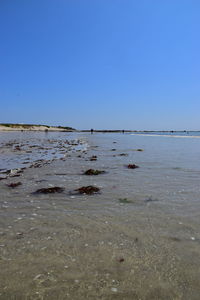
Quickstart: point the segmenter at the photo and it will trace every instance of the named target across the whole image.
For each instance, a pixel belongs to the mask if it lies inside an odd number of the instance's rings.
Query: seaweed
[[[55,186],[55,187],[46,188],[42,188],[35,191],[33,194],[48,194],[57,193],[61,193],[65,190],[64,189],[63,187],[59,187]]]
[[[122,203],[127,204],[132,202],[126,198],[119,198],[119,202]]]
[[[83,173],[85,174],[83,175],[97,175],[105,173],[105,171],[99,170],[89,169]]]
[[[17,183],[11,183],[6,185],[9,187],[14,188],[23,184],[20,182],[15,182]]]
[[[90,161],[96,161],[97,160],[97,156],[93,155],[90,159]]]
[[[129,169],[133,169],[138,168],[140,167],[134,164],[130,164],[126,167]]]
[[[128,156],[128,154],[126,153],[122,153],[117,156]]]
[[[79,188],[74,191],[78,191],[80,195],[81,194],[86,194],[90,195],[96,193],[98,193],[100,190],[100,188],[93,186],[83,186]]]

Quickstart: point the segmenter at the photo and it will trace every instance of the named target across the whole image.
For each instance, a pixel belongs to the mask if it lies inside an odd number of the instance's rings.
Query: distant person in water
[[[122,131],[123,135],[125,131],[123,129]]]
[[[95,130],[91,129],[91,134],[93,134],[93,131]]]

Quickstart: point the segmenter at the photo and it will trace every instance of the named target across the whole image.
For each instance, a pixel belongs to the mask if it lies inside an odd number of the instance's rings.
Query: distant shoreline
[[[50,131],[52,132],[56,131],[63,132],[71,132],[76,131],[74,128],[61,126],[52,126],[44,125],[26,124],[15,124],[7,123],[4,123],[0,124],[0,131],[39,131],[46,132]]]
[[[91,130],[78,130],[71,127],[61,126],[38,125],[36,124],[20,124],[4,123],[0,123],[0,132],[3,131],[31,131],[58,132],[91,132]],[[175,133],[179,132],[180,133],[199,132],[199,130],[121,130],[123,129],[117,130],[95,130],[95,128],[92,132],[95,133],[144,133],[142,134],[149,133]]]
[[[93,133],[124,133],[155,133],[184,133],[195,132],[199,132],[199,130],[93,130]],[[91,130],[78,130],[76,131],[85,132],[91,132]]]

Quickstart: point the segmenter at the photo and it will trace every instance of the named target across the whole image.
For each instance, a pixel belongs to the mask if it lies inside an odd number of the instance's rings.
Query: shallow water
[[[130,134],[136,135],[140,135],[157,136],[175,137],[186,137],[191,138],[189,137],[195,138],[193,137],[199,138],[200,136],[200,131],[138,131]]]
[[[34,144],[45,144],[48,139],[56,141],[81,141],[81,146],[70,146],[60,159],[57,155],[60,149],[56,147],[55,160],[38,168],[27,168],[16,178],[9,177],[0,181],[0,202],[1,208],[0,231],[0,299],[199,299],[200,225],[199,176],[200,140],[196,138],[187,138],[122,134],[91,134],[73,133],[66,137],[66,133],[48,133],[48,137],[43,133],[27,133],[21,133],[20,143],[34,139]],[[75,194],[73,190],[86,185],[95,185],[101,188],[101,193],[89,196]],[[38,188],[60,186],[65,188],[64,193],[48,195],[32,195]],[[105,170],[105,174],[94,176],[87,176],[82,173],[89,168]],[[12,137],[5,132],[0,142],[4,144],[14,139],[19,140],[17,133],[12,133]],[[21,181],[22,185],[14,189],[9,188],[6,184]],[[132,163],[139,165],[138,169],[128,169],[127,165]],[[97,155],[97,161],[88,160],[93,155]],[[12,160],[18,153],[11,151]],[[145,151],[135,151],[141,148]],[[15,168],[21,167],[15,163]],[[35,159],[33,154],[30,159]],[[126,156],[120,156],[123,152]]]
[[[68,151],[79,150],[83,149],[87,147],[86,143],[82,143],[76,139],[72,139],[73,134],[68,133],[48,132],[19,132],[0,132],[0,174],[7,170],[24,167],[25,164],[28,168],[34,162],[41,160],[47,160],[45,161],[55,160],[60,158],[65,157]]]

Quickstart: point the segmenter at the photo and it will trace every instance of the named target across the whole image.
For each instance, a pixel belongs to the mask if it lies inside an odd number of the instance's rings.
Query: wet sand
[[[200,255],[199,216],[198,203],[191,209],[189,204],[176,202],[177,197],[170,204],[162,200],[162,195],[151,192],[155,189],[151,182],[146,191],[142,193],[134,184],[141,181],[145,176],[142,169],[142,162],[148,153],[147,148],[140,152],[134,151],[126,153],[130,156],[120,156],[119,141],[116,137],[109,137],[110,144],[105,146],[96,138],[85,135],[84,140],[88,142],[87,150],[69,149],[66,156],[52,161],[38,168],[28,167],[16,178],[10,177],[0,181],[0,200],[1,208],[0,231],[0,299],[129,299],[199,299],[200,292],[199,281],[200,271],[199,267]],[[92,185],[100,188],[100,193],[92,195],[79,195],[73,191],[86,185]],[[37,189],[58,186],[66,189],[61,193],[55,194],[33,194]],[[84,171],[91,168],[107,171],[95,177],[83,175]],[[126,166],[128,162],[136,163],[141,167],[135,170],[128,170]],[[19,181],[23,184],[15,188],[9,188],[7,184]],[[89,161],[92,155],[97,155],[97,161]],[[147,180],[149,181],[148,169],[146,171]],[[167,190],[167,184],[162,190]],[[158,177],[155,182],[160,182]]]

